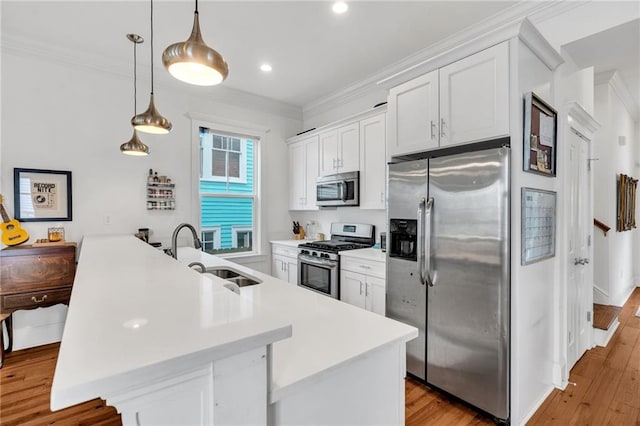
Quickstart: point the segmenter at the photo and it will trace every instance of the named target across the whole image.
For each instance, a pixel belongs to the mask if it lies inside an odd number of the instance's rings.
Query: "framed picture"
[[[24,222],[57,221],[72,221],[72,185],[71,180],[72,176],[70,171],[62,171],[14,168],[14,213],[17,220]]]
[[[532,92],[525,94],[524,105],[524,151],[523,170],[548,176],[556,176],[556,161],[557,151],[556,147],[557,133],[557,111]]]
[[[526,265],[555,256],[556,218],[556,194],[555,192],[523,187],[522,192],[521,217],[522,224],[521,225],[522,238],[521,247],[522,253],[521,264]]]

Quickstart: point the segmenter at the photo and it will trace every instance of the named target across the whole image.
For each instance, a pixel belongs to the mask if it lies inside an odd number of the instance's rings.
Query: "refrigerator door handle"
[[[431,245],[432,223],[431,216],[434,203],[434,197],[429,197],[426,202],[424,225],[425,227],[425,231],[423,237],[425,240],[425,250],[424,256],[426,260],[425,271],[424,275],[426,283],[431,287],[433,287],[435,283],[431,275]]]
[[[416,243],[417,265],[418,272],[420,279],[421,284],[424,285],[426,284],[424,274],[424,233],[425,211],[426,198],[421,198],[418,208],[417,213],[417,239]]]

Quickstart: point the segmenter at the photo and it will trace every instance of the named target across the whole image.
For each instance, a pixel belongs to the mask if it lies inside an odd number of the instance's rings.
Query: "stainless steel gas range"
[[[340,295],[340,267],[339,252],[341,251],[371,247],[375,243],[374,225],[365,224],[331,223],[331,240],[317,241],[300,244],[298,248],[298,285],[316,292],[338,299]]]

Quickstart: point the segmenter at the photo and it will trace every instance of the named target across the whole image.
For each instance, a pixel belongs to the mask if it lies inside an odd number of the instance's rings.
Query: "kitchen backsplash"
[[[376,243],[380,243],[380,232],[386,232],[386,212],[383,210],[362,210],[356,207],[341,207],[334,209],[325,209],[317,211],[290,211],[291,220],[298,222],[307,230],[307,224],[312,221],[316,222],[313,236],[308,235],[306,239],[315,240],[315,234],[320,233],[324,233],[326,239],[330,239],[330,225],[334,222],[344,222],[373,224],[375,227],[375,235]]]

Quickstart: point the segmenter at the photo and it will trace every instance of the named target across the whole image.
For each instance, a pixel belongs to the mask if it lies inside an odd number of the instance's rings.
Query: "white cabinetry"
[[[360,209],[385,209],[386,177],[386,163],[385,150],[386,146],[385,142],[386,138],[386,114],[384,113],[360,121]]]
[[[359,135],[359,128],[358,121],[326,132],[320,133],[319,138],[319,146],[320,158],[319,175],[324,176],[333,174],[360,170],[359,146],[360,142]]]
[[[289,210],[317,210],[316,199],[316,179],[318,175],[318,135],[296,142],[289,145],[289,169],[290,173],[289,186],[290,189],[289,204]]]
[[[391,89],[389,95],[389,118],[388,151],[389,156],[402,155],[436,148],[473,142],[509,134],[509,60],[508,42],[504,42],[407,82]]]
[[[385,262],[349,257],[341,252],[340,299],[345,302],[385,316],[385,299],[386,293],[385,278]]]
[[[298,273],[297,260],[298,248],[274,243],[272,245],[272,260],[271,275],[277,278],[295,285],[297,285]]]

